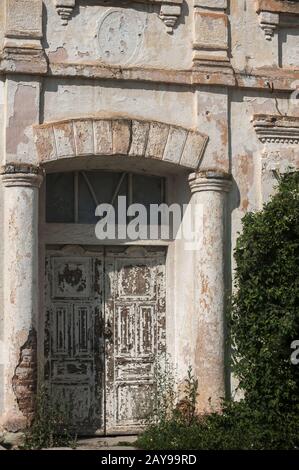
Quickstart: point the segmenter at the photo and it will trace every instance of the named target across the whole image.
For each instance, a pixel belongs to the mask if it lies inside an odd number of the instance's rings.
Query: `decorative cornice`
[[[162,5],[161,6],[159,17],[164,23],[165,24],[167,33],[172,34],[175,26],[181,13],[181,5],[182,1],[177,1],[179,2],[174,1],[172,5],[171,0],[170,2],[161,0]],[[148,1],[150,2],[152,1],[150,0]]]
[[[275,31],[279,24],[279,14],[266,11],[260,11],[259,14],[259,21],[261,29],[264,31],[265,37],[267,40],[271,41],[273,36],[274,36]]]
[[[278,115],[271,115],[262,114],[258,115],[253,115],[253,125],[259,139],[262,143],[277,144],[292,144],[299,145],[299,117],[284,116]]]
[[[232,186],[231,175],[227,173],[220,170],[214,169],[205,169],[207,170],[198,171],[193,173],[189,175],[189,184],[192,194],[200,191],[206,191],[229,192]]]
[[[157,4],[161,6],[159,16],[164,23],[166,27],[166,31],[171,35],[181,13],[181,9],[183,0],[135,0],[135,2],[140,3]],[[76,1],[79,3],[79,0],[58,0],[54,0],[57,12],[60,16],[62,25],[66,26],[71,18],[76,5]]]
[[[57,12],[59,15],[61,19],[61,24],[65,26],[66,26],[71,18],[76,4],[76,0],[55,0],[55,4]]]
[[[0,168],[0,173],[1,175],[6,174],[13,174],[17,173],[30,174],[43,175],[44,170],[41,167],[34,165],[26,163],[18,162],[12,162],[6,164],[1,167]]]
[[[34,128],[37,151],[41,163],[80,156],[110,156],[117,155],[157,160],[194,170],[198,168],[204,152],[208,137],[194,130],[187,129],[161,122],[126,118],[122,117],[116,118],[101,118],[91,117],[87,118],[69,120],[40,125]]]
[[[109,65],[102,65],[86,63],[81,64],[71,63],[59,63],[49,62],[49,76],[76,77],[94,79],[104,79],[142,81],[160,83],[170,83],[180,85],[213,85],[252,89],[264,89],[270,91],[274,89],[277,91],[293,91],[297,88],[293,85],[299,78],[299,70],[290,69],[266,68],[260,68],[254,69],[249,72],[236,70],[233,70],[228,73],[224,69],[220,70],[209,71],[196,68],[190,69],[165,69],[150,67],[140,67]]]
[[[298,0],[255,0],[256,6],[256,10],[257,12],[262,11],[267,11],[275,13],[292,14],[299,15],[299,4]]]
[[[282,92],[291,92],[297,89],[295,85],[299,79],[299,70],[294,69],[268,68],[259,68],[253,69],[249,72],[235,69],[226,70],[222,68],[205,70],[201,68],[185,69],[168,69],[140,66],[129,66],[107,65],[92,63],[74,63],[49,61],[48,67],[45,59],[39,60],[37,55],[34,59],[32,55],[24,56],[10,56],[10,61],[0,56],[0,75],[11,74],[22,74],[69,78],[100,79],[107,80],[144,82],[170,84],[185,86],[193,86],[202,85],[221,86],[246,89]]]
[[[267,40],[271,40],[274,35],[275,30],[282,25],[283,26],[294,25],[294,21],[298,23],[299,18],[299,2],[296,0],[256,0],[256,10],[259,17],[259,21],[260,25],[264,32]]]

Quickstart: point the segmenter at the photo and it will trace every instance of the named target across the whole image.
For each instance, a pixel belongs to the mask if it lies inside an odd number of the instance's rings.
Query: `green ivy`
[[[236,289],[233,301],[230,325],[233,348],[233,369],[240,382],[240,388],[244,390],[247,403],[257,406],[276,409],[280,412],[299,412],[299,367],[291,363],[291,342],[299,339],[299,285],[298,281],[299,253],[299,171],[288,174],[281,178],[277,192],[260,212],[247,214],[243,219],[243,232],[238,238],[235,251],[236,269],[235,275]]]

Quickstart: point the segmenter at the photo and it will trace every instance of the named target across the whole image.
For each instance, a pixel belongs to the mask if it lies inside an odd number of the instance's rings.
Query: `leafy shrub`
[[[159,421],[149,427],[138,439],[137,445],[144,449],[210,449],[215,450],[238,449],[242,450],[259,449],[299,449],[299,365],[295,366],[291,362],[291,343],[299,337],[299,287],[298,283],[299,249],[299,171],[285,175],[280,181],[278,191],[264,207],[263,211],[246,215],[243,220],[243,233],[238,239],[235,251],[236,267],[235,279],[237,291],[233,297],[229,321],[233,348],[233,369],[244,392],[245,399],[239,402],[230,401],[223,404],[222,412],[201,416],[186,413],[186,409],[195,410],[198,383],[189,369],[184,401],[188,408],[179,405],[172,408],[172,413],[162,416]],[[188,386],[188,380],[192,385]]]
[[[290,411],[299,412],[299,367],[293,365],[290,360],[292,341],[299,339],[299,284],[298,280],[299,258],[299,172],[288,174],[281,179],[278,192],[265,206],[263,211],[256,213],[248,213],[243,219],[243,234],[238,238],[235,252],[236,266],[236,293],[233,299],[232,316],[230,324],[232,341],[234,346],[233,367],[241,388],[245,393],[246,401],[255,406],[275,408],[279,411]]]
[[[195,417],[189,425],[177,412],[168,420],[162,421],[157,425],[152,425],[137,439],[137,446],[146,450],[260,450],[282,450],[299,448],[299,438],[298,434],[299,416],[292,414],[290,416],[267,413],[262,410],[251,407],[244,401],[238,402],[229,402],[224,404],[222,414],[214,413],[207,415]]]
[[[24,442],[22,448],[26,450],[33,449],[37,449],[57,447],[75,447],[75,436],[73,435],[71,426],[69,422],[68,413],[57,404],[54,404],[49,401],[48,396],[44,387],[41,387],[37,394],[36,405],[36,410],[34,420],[30,428],[26,432]]]

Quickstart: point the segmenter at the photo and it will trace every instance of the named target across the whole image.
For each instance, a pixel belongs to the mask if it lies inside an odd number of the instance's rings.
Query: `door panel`
[[[53,404],[63,404],[74,426],[79,432],[84,433],[104,432],[104,365],[103,310],[102,306],[103,294],[103,258],[100,253],[95,256],[86,255],[74,256],[73,254],[65,255],[62,249],[62,253],[48,254],[46,261],[46,299],[45,378]]]
[[[132,433],[140,431],[151,409],[151,400],[154,390],[154,362],[157,355],[165,350],[165,248],[110,247],[91,253],[80,247],[48,251],[46,262],[46,317],[45,340],[45,379],[53,401],[70,407],[70,416],[77,433],[81,434],[122,433]]]
[[[165,350],[165,250],[160,248],[152,248],[148,249],[133,247],[127,249],[119,248],[107,249],[105,263],[106,280],[105,291],[105,306],[106,328],[109,333],[106,342],[106,433],[134,433],[140,430],[151,410],[151,399],[154,389],[154,363],[156,354]]]

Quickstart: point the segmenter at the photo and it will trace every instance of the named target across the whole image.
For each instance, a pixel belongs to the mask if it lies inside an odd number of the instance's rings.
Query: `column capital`
[[[188,179],[190,188],[192,193],[203,191],[229,192],[231,188],[232,184],[231,179],[231,175],[227,173],[220,170],[212,169],[206,169],[204,170],[198,171],[190,174]]]
[[[39,188],[43,180],[44,170],[40,167],[33,165],[25,163],[10,163],[5,165],[0,168],[0,174],[3,185],[7,187],[19,187],[35,187]]]

